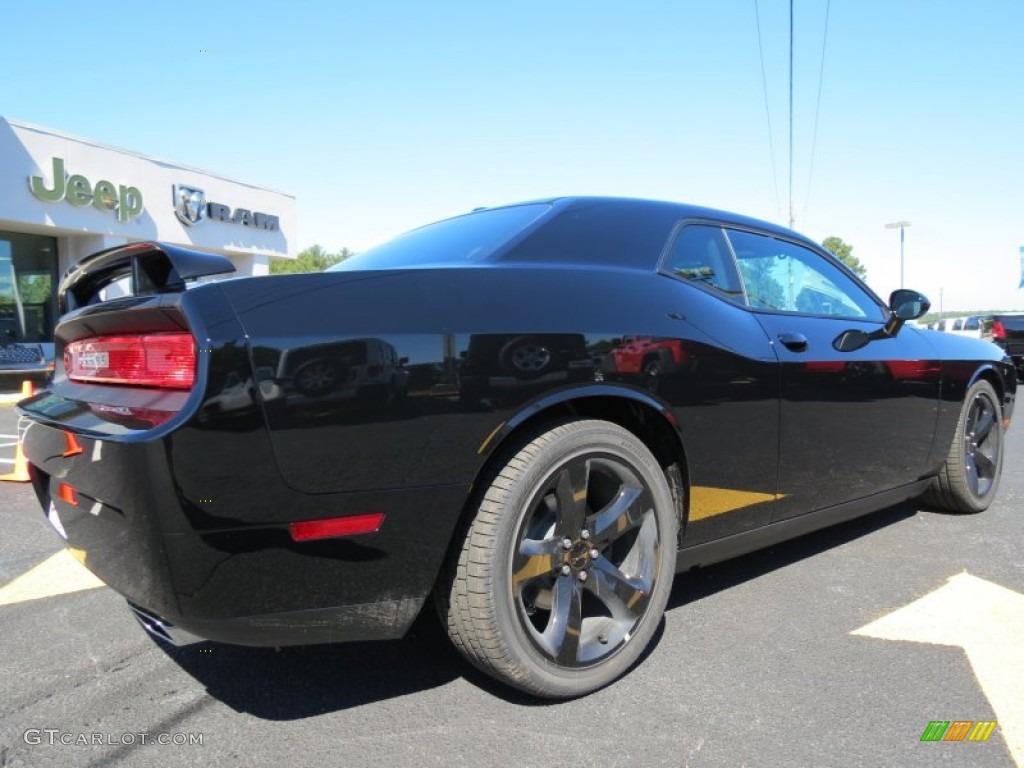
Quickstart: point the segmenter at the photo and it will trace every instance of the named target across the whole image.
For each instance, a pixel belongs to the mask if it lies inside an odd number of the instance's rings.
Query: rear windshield
[[[549,210],[550,204],[519,205],[479,211],[434,223],[411,231],[331,267],[328,271],[352,271],[415,267],[430,265],[464,265],[483,261]]]

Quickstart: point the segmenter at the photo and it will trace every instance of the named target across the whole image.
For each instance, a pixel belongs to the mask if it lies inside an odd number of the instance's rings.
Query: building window
[[[57,247],[55,238],[43,236],[0,231],[0,342],[52,342],[56,315]]]

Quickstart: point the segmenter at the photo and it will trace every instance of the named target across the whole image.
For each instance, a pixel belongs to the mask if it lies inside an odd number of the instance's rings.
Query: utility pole
[[[898,228],[900,231],[900,288],[904,288],[904,236],[905,228],[910,226],[912,222],[906,221],[901,221],[897,222],[891,223],[885,225],[885,228],[890,229]]]

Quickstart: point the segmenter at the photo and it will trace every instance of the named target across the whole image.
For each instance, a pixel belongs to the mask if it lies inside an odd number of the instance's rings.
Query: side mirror
[[[930,301],[922,294],[916,291],[908,289],[900,289],[893,292],[890,297],[889,306],[894,316],[903,321],[918,319],[930,310]]]
[[[915,320],[928,312],[931,306],[929,300],[922,294],[916,291],[908,289],[899,289],[891,293],[889,304],[892,313],[883,330],[884,334],[889,337],[895,337],[907,320]]]
[[[850,352],[862,348],[872,341],[895,337],[907,320],[915,320],[927,313],[930,309],[930,301],[921,293],[908,289],[898,289],[891,294],[889,304],[891,316],[882,329],[867,333],[859,330],[851,329],[843,332],[833,342],[833,347],[839,352]]]

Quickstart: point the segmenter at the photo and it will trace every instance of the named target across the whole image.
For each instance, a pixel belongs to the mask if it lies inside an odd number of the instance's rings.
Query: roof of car
[[[528,204],[545,203],[567,210],[584,207],[595,204],[611,204],[627,208],[631,207],[655,209],[661,208],[679,218],[708,219],[728,222],[738,226],[756,229],[807,242],[817,247],[821,247],[808,237],[797,232],[767,221],[720,209],[679,202],[637,198],[606,196],[566,196],[531,200],[507,205],[494,206],[494,209]]]

